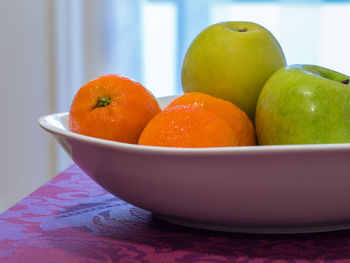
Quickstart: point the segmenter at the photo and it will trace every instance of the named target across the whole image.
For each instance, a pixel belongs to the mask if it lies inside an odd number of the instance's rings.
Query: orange
[[[199,107],[207,110],[217,115],[226,120],[235,133],[235,135],[238,139],[238,146],[245,146],[256,145],[256,136],[255,129],[251,121],[245,112],[235,105],[228,101],[211,96],[204,93],[198,92],[190,92],[186,93],[172,101],[167,107],[168,108],[179,105],[189,105]]]
[[[180,105],[165,109],[148,123],[141,135],[139,140],[139,144],[144,145],[170,147],[194,148],[205,147],[214,147],[237,146],[237,139],[232,129],[226,121],[214,114],[206,110],[196,107]]]
[[[161,111],[157,101],[149,91],[139,83],[125,77],[113,74],[98,77],[88,82],[83,86],[79,90],[75,96],[72,103],[69,116],[69,127],[72,132],[94,137],[121,142],[136,144],[143,129],[151,119]]]

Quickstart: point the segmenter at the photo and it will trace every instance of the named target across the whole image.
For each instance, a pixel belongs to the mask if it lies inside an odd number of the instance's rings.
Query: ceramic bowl
[[[114,195],[135,206],[151,211],[161,218],[176,223],[188,226],[216,230],[257,233],[297,233],[336,230],[350,228],[350,144],[289,145],[281,146],[259,146],[187,149],[143,146],[121,143],[85,136],[70,132],[68,128],[68,113],[59,113],[41,117],[39,121],[40,126],[54,137],[76,164],[97,183]],[[165,107],[174,97],[159,98],[160,106]]]

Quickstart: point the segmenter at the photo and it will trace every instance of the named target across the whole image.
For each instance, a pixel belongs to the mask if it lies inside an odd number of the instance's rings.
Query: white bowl
[[[350,228],[350,144],[291,145],[185,149],[143,146],[121,143],[85,136],[70,132],[68,128],[68,113],[59,113],[40,117],[39,123],[42,128],[51,134],[72,158],[79,167],[96,182],[111,193],[135,206],[151,211],[165,220],[193,227],[227,231],[259,233],[297,233],[336,230]],[[174,97],[159,98],[161,106],[167,105]]]

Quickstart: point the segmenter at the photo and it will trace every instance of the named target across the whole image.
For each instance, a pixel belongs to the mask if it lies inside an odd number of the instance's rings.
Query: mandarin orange
[[[88,82],[80,88],[74,98],[70,109],[69,120],[69,127],[72,132],[94,137],[121,142],[136,144],[143,129],[151,119],[161,111],[158,102],[150,92],[143,86],[139,83],[125,77],[115,74],[111,74],[98,77]]]
[[[219,116],[228,122],[228,123],[235,133],[235,135],[238,139],[238,146],[247,146],[256,145],[256,136],[255,129],[251,121],[246,113],[238,107],[230,102],[204,93],[198,92],[190,92],[186,93],[172,101],[166,108],[170,108],[174,106],[183,105],[189,105],[202,108],[211,112]]]
[[[144,129],[139,140],[139,144],[144,145],[155,146],[187,148],[216,147],[237,146],[237,139],[233,131],[227,122],[220,117],[202,108],[189,106],[179,105],[164,110],[151,120]]]

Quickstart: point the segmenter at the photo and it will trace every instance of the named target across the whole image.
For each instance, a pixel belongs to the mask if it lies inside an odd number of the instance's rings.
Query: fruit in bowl
[[[203,30],[193,41],[188,49],[183,62],[182,71],[182,87],[185,92],[201,92],[230,101],[231,102],[246,112],[253,122],[254,120],[256,103],[261,89],[268,78],[277,70],[286,65],[284,54],[276,38],[265,28],[255,23],[247,22],[234,22],[230,21],[212,25]]]
[[[227,121],[230,126],[234,132],[237,139],[237,146],[247,146],[256,145],[256,138],[255,129],[251,121],[245,112],[232,103],[228,101],[203,93],[199,92],[188,92],[170,102],[166,109],[176,106],[183,105],[189,105],[202,108],[215,114]]]
[[[139,140],[139,144],[142,145],[171,147],[184,148],[196,148],[219,147],[238,146],[238,139],[231,127],[225,120],[213,113],[199,107],[188,105],[180,105],[168,108],[164,110],[150,121],[142,132]]]
[[[171,102],[168,109],[161,112],[157,103],[151,95],[137,84],[123,79],[138,92],[122,93],[129,98],[122,97],[127,104],[121,112],[113,106],[121,106],[113,95],[116,86],[107,81],[108,77],[100,76],[101,83],[90,81],[73,101],[70,113],[59,113],[41,117],[39,121],[40,126],[51,134],[83,171],[106,190],[131,204],[153,212],[163,219],[184,225],[217,230],[258,233],[295,233],[336,230],[347,228],[350,217],[349,209],[344,205],[350,198],[348,173],[350,153],[350,144],[340,145],[283,145],[272,147],[242,147],[210,148],[170,148],[139,145],[133,145],[142,129],[155,121],[156,133],[164,123],[175,121],[168,112],[175,112],[174,107],[190,108],[201,123],[214,124],[209,131],[224,131],[222,138],[231,138],[238,122],[252,128],[244,114],[236,112],[236,108],[225,103],[219,106],[205,95],[203,101],[192,100],[187,93],[181,99],[171,98],[159,98],[160,105],[166,105]],[[294,125],[295,132],[306,133],[302,128],[306,120],[315,120],[314,125],[304,125],[310,131],[342,130],[345,135],[348,118],[350,96],[347,76],[317,66],[291,66],[276,72],[265,85],[258,102],[257,115],[258,137],[270,140],[274,137],[279,139],[274,143],[283,143],[291,128],[285,125]],[[243,35],[237,42],[243,50],[247,47],[257,48],[265,40],[260,38],[266,35],[266,41],[275,46],[274,52],[267,54],[282,65],[285,61],[278,43],[264,31],[254,30],[243,23],[240,27],[218,28],[218,36],[213,32],[206,37],[215,39],[219,46],[232,51],[230,44],[220,37],[221,32],[226,30],[225,37],[235,33]],[[261,91],[248,85],[232,87],[241,91],[241,100],[251,118],[257,94]],[[221,59],[210,61],[215,69],[226,70],[226,74],[236,73],[240,66],[233,67],[225,65],[225,52],[217,52]],[[130,126],[126,118],[133,116],[140,110],[146,111],[142,125]],[[239,81],[262,81],[257,67],[250,70],[259,75],[235,75]],[[215,85],[211,87],[223,94],[231,89],[231,84],[225,86]],[[123,135],[130,132],[128,141],[123,137],[108,137],[114,129]],[[180,113],[176,118],[190,127],[194,118],[185,119]],[[248,70],[256,64],[252,62],[242,66],[242,70]],[[135,101],[134,95],[142,93],[146,103],[137,96]],[[308,136],[317,138],[320,134],[309,132]],[[251,62],[255,56],[245,52]],[[210,53],[213,46],[208,45],[206,51]],[[252,135],[252,129],[248,128],[246,134]],[[85,126],[78,123],[90,122]],[[324,112],[326,116],[316,115]],[[151,131],[151,140],[155,137]],[[207,72],[210,79],[212,72]],[[110,88],[100,87],[105,84]],[[201,106],[192,108],[197,103]]]
[[[139,83],[122,76],[110,74],[98,77],[88,82],[79,89],[72,103],[69,116],[69,127],[72,132],[97,138],[128,143],[157,146],[194,148],[201,147],[221,147],[255,145],[255,130],[250,120],[244,112],[231,103],[202,93],[187,93],[173,101],[168,106],[162,113],[157,101],[148,90]]]
[[[97,77],[83,85],[79,90],[75,96],[72,103],[69,116],[69,127],[71,131],[84,135],[110,140],[136,144],[143,129],[151,119],[161,111],[158,102],[148,90],[139,83],[125,77],[114,74],[110,74]]]
[[[256,112],[256,130],[259,144],[266,145],[303,144],[350,143],[350,88],[349,81],[350,77],[338,72],[322,67],[314,65],[292,65],[283,68],[274,73],[265,84],[262,90],[258,100]]]

